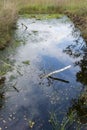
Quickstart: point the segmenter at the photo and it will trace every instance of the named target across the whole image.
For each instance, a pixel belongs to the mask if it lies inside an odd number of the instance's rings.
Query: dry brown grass
[[[17,11],[13,4],[10,3],[9,5],[9,3],[5,5],[6,6],[2,8],[0,12],[0,29],[3,29],[5,26],[5,30],[9,30],[7,28],[11,26],[15,21],[17,17]]]
[[[16,21],[17,17],[17,9],[14,3],[12,3],[8,1],[7,2],[3,3],[5,2],[1,3],[0,4],[1,5],[0,12],[0,48],[4,48],[4,47],[6,43],[6,42],[10,41],[10,30],[13,26]]]

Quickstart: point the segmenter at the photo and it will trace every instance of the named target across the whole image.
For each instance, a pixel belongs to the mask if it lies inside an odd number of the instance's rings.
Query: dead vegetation
[[[14,26],[17,19],[17,10],[14,4],[9,2],[6,3],[1,7],[0,12],[0,49],[3,49],[7,44],[7,42],[8,44],[11,38],[11,30]]]

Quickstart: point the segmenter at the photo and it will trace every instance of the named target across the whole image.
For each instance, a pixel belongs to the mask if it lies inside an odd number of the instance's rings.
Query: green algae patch
[[[20,15],[25,18],[25,17],[28,18],[35,18],[37,20],[52,19],[55,18],[57,19],[60,18],[64,16],[63,14],[22,14],[24,15]]]

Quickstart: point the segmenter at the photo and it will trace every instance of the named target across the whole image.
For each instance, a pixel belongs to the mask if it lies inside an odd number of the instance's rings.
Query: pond
[[[0,64],[1,72],[4,76],[0,80],[0,130],[31,130],[29,129],[36,130],[61,130],[63,126],[65,130],[76,130],[79,126],[81,130],[87,130],[87,107],[82,106],[83,102],[79,103],[80,101],[79,97],[84,90],[87,86],[87,48],[86,44],[84,40],[81,36],[80,32],[69,19],[65,16],[58,19],[52,18],[54,19],[45,19],[41,20],[33,18],[26,18],[20,17],[17,23],[17,28],[13,35],[13,43],[3,51],[0,51]],[[54,74],[46,78],[45,75],[68,66],[71,65],[70,68],[59,73]]]

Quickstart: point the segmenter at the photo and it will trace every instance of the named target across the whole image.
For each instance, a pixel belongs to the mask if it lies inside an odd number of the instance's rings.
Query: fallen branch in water
[[[12,87],[18,92],[20,91],[16,88],[17,81]]]
[[[48,78],[52,79],[53,80],[61,81],[62,82],[69,83],[69,81],[62,79],[50,76]]]
[[[21,23],[22,27],[24,26],[25,27],[25,31],[28,27],[23,23]]]
[[[63,68],[52,72],[44,76],[43,78],[46,78],[52,75],[63,71],[70,68],[72,66],[70,65],[68,66]]]

